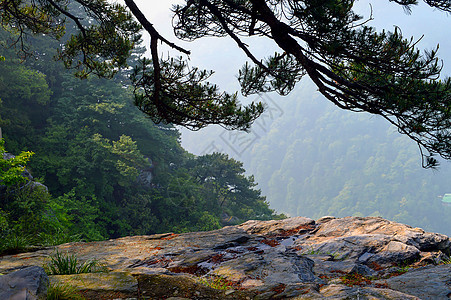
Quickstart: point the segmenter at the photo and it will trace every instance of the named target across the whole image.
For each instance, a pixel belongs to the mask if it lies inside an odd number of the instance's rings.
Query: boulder
[[[48,282],[49,282],[49,278],[42,267],[35,266],[31,266],[8,274],[0,276],[0,299],[19,300],[41,300],[46,299]]]
[[[237,227],[242,229],[251,234],[270,235],[276,235],[280,234],[293,235],[298,234],[302,231],[306,231],[314,229],[315,221],[309,218],[301,217],[295,217],[282,220],[260,221],[251,220],[237,226]]]
[[[396,241],[391,241],[386,245],[376,254],[368,258],[365,262],[368,264],[373,264],[386,265],[395,264],[399,265],[408,263],[417,260],[420,256],[420,250],[413,246],[409,245]]]

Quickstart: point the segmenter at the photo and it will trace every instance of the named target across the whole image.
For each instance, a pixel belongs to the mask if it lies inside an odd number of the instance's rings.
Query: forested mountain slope
[[[33,155],[27,167],[36,178],[47,186],[51,195],[28,190],[21,185],[9,186],[0,180],[0,254],[4,245],[18,237],[23,238],[25,243],[52,244],[76,239],[99,240],[121,236],[164,232],[181,232],[216,229],[226,224],[234,224],[250,219],[270,219],[276,216],[255,186],[254,179],[245,175],[241,163],[222,154],[206,155],[197,157],[184,150],[180,144],[180,133],[171,125],[155,124],[135,107],[126,74],[119,74],[114,80],[100,79],[93,77],[83,80],[74,77],[62,64],[53,60],[57,42],[42,36],[31,39],[34,55],[21,62],[13,48],[4,48],[1,53],[6,59],[0,63],[0,125],[5,143],[0,145],[0,159],[5,151],[17,155],[22,151],[34,151]],[[1,32],[0,37],[4,44],[11,37]],[[9,162],[0,172],[7,172]]]
[[[421,168],[421,159],[416,144],[398,133],[384,121],[372,116],[342,111],[325,101],[308,82],[285,98],[274,98],[267,102],[272,115],[267,113],[265,123],[261,122],[254,125],[249,135],[247,147],[240,148],[240,139],[225,139],[226,135],[220,132],[194,134],[184,133],[184,146],[196,153],[201,153],[210,149],[219,149],[242,160],[248,172],[254,175],[257,182],[273,208],[293,216],[304,216],[316,218],[326,215],[341,217],[348,216],[378,216],[450,235],[451,231],[451,208],[442,205],[440,196],[451,192],[451,172],[450,163],[442,162],[438,172]],[[202,136],[203,143],[198,139],[201,134],[210,135],[209,139]]]

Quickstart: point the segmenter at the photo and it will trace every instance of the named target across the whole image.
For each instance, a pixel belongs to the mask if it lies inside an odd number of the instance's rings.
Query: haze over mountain
[[[274,93],[250,98],[242,101],[262,100],[268,104],[269,109],[254,125],[250,133],[228,132],[219,127],[211,126],[195,133],[182,128],[182,145],[191,152],[199,155],[217,151],[226,153],[243,162],[248,174],[252,174],[273,208],[293,216],[299,215],[317,218],[328,213],[337,216],[356,215],[379,215],[412,225],[451,235],[451,208],[442,206],[440,196],[451,191],[450,162],[442,162],[439,172],[422,169],[420,153],[414,142],[399,134],[385,121],[371,115],[346,112],[335,107],[323,98],[309,79],[305,78],[288,97],[282,97]],[[421,3],[408,14],[398,5],[384,1],[357,1],[355,10],[367,18],[372,15],[368,25],[391,31],[399,27],[404,37],[418,40],[418,49],[430,50],[440,43],[439,57],[444,60],[443,77],[451,73],[451,43],[445,34],[450,21],[450,17]],[[246,58],[231,39],[219,39],[207,38],[190,43],[177,42],[192,51],[190,59],[193,66],[216,70],[212,80],[227,91],[239,90],[239,86],[235,76]],[[156,27],[167,36],[173,36],[170,27],[169,10],[162,5],[157,9],[146,10]],[[248,37],[246,41],[261,59],[271,53],[273,45]],[[146,5],[142,2],[143,10]]]

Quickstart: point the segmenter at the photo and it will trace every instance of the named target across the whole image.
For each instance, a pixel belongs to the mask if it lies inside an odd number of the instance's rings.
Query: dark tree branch
[[[84,27],[81,23],[79,18],[70,13],[66,10],[63,9],[53,1],[51,0],[47,0],[52,6],[64,15],[71,19],[76,25],[78,29],[79,29],[85,39],[87,37],[85,28]]]
[[[138,21],[151,36],[152,37],[162,41],[162,42],[166,44],[172,48],[177,50],[185,54],[189,55],[190,51],[178,46],[175,44],[169,41],[159,34],[157,30],[154,27],[148,20],[138,7],[133,0],[125,0],[125,2],[127,6]]]

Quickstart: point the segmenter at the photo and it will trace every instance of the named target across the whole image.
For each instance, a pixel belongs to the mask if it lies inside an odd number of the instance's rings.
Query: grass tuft
[[[73,254],[63,254],[57,250],[54,254],[50,256],[50,262],[43,267],[48,275],[65,275],[87,273],[92,273],[105,272],[107,271],[106,267],[101,264],[96,260],[89,260],[83,263],[80,262],[77,257]]]
[[[51,284],[48,286],[47,293],[47,300],[84,300],[85,298],[77,292],[76,288],[70,285],[66,284]]]
[[[13,233],[10,234],[4,238],[0,238],[0,254],[14,254],[24,252],[31,248],[31,240],[29,236],[25,235],[20,235]]]
[[[443,260],[442,261],[441,263],[443,264],[450,265],[451,263],[451,258]]]

